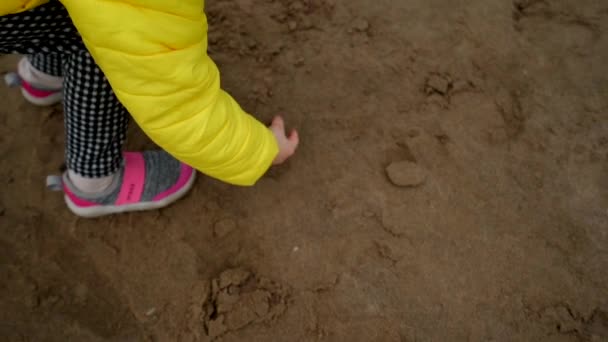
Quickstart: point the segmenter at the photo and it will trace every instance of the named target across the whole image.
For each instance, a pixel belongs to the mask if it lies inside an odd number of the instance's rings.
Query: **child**
[[[64,191],[67,205],[76,215],[88,217],[164,207],[183,196],[193,184],[195,173],[189,165],[215,178],[237,185],[253,185],[272,164],[281,164],[295,152],[299,139],[296,130],[286,137],[283,121],[279,116],[274,119],[270,129],[244,112],[228,94],[221,90],[218,69],[207,55],[207,29],[203,0],[60,0],[1,0],[0,5],[0,53],[15,53],[28,55],[19,62],[18,72],[22,93],[27,100],[38,105],[49,105],[63,100],[65,116],[67,171],[61,179],[50,178],[51,185],[60,186]],[[150,138],[166,151],[122,152],[128,121],[128,112]]]

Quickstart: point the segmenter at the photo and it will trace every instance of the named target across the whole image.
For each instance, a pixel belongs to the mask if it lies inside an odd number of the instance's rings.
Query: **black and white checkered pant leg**
[[[60,2],[56,0],[52,0],[45,4],[28,11],[10,15],[0,16],[0,53],[5,54],[38,54],[61,53],[69,53],[85,49],[84,45],[66,10]]]
[[[64,97],[65,121],[67,136],[67,144],[66,155],[68,168],[80,175],[87,177],[101,177],[111,175],[120,168],[122,160],[121,149],[126,137],[126,133],[129,119],[128,113],[124,107],[118,100],[104,75],[87,51],[71,54],[64,66]]]
[[[28,60],[33,67],[38,70],[46,74],[59,77],[63,77],[63,60],[69,57],[67,54],[53,53],[43,53],[39,54],[27,55]]]
[[[27,54],[36,69],[57,76],[64,76],[64,103],[66,134],[66,156],[68,168],[85,177],[101,177],[109,175],[117,171],[122,161],[121,150],[126,134],[128,122],[127,112],[117,99],[103,74],[87,51],[65,8],[56,0],[51,1],[30,11],[0,17],[0,54]]]

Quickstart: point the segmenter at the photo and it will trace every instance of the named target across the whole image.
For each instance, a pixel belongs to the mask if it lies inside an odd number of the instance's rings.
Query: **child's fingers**
[[[293,143],[299,143],[299,135],[297,131],[298,130],[293,129],[290,134],[288,140]]]
[[[284,131],[284,121],[282,117],[280,116],[276,116],[273,120],[272,124],[270,125],[273,127]]]
[[[291,144],[295,151],[295,149],[299,144],[299,135],[296,129],[292,130],[288,138],[288,140]]]

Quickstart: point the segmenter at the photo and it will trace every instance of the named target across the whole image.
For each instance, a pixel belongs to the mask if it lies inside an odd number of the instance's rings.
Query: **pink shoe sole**
[[[161,200],[149,202],[144,202],[122,205],[109,205],[81,206],[75,203],[72,197],[67,194],[65,196],[65,201],[69,209],[75,214],[80,217],[87,218],[93,218],[130,212],[157,210],[168,206],[174,203],[186,195],[191,189],[194,184],[197,175],[193,172],[191,176],[182,188]]]
[[[22,79],[17,73],[10,73],[5,75],[4,79],[6,84],[11,87],[20,86],[22,95],[28,102],[37,106],[50,106],[59,103],[63,100],[63,95],[62,90],[48,90],[38,89]]]
[[[71,211],[78,216],[86,218],[92,218],[115,214],[138,211],[143,211],[159,209],[170,205],[186,195],[192,187],[196,178],[196,173],[194,169],[182,163],[179,177],[175,184],[165,191],[155,196],[152,200],[146,201],[142,201],[142,195],[144,191],[146,173],[144,157],[142,153],[124,153],[124,165],[122,182],[119,192],[114,204],[103,204],[95,203],[77,196],[70,188],[67,184],[71,184],[65,173],[62,180],[60,177],[50,177],[47,181],[47,186],[52,189],[63,190],[66,204]]]
[[[47,107],[59,103],[63,100],[63,94],[61,91],[57,92],[50,92],[47,94],[42,96],[33,94],[26,87],[21,87],[21,93],[26,101],[34,105],[42,107]]]

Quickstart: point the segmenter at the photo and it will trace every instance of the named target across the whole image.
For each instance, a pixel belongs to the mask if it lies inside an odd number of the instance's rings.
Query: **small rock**
[[[427,81],[426,86],[426,92],[429,94],[433,94],[431,93],[437,92],[445,96],[448,92],[450,87],[450,81],[438,75],[431,75]]]
[[[357,19],[353,24],[353,29],[358,32],[366,32],[370,29],[370,25],[368,21],[364,19]]]
[[[155,315],[155,314],[157,310],[155,307],[154,307],[150,308],[150,309],[146,311],[145,315],[148,317]]]
[[[296,21],[294,20],[290,20],[287,25],[288,25],[289,32],[290,31],[295,31],[297,29],[298,25]]]
[[[392,162],[386,169],[387,174],[390,180],[394,185],[402,187],[413,187],[418,186],[422,184],[426,181],[427,175],[427,171],[415,163],[407,161]]]
[[[303,66],[305,62],[305,59],[302,57],[298,57],[293,61],[293,65],[297,67]]]

